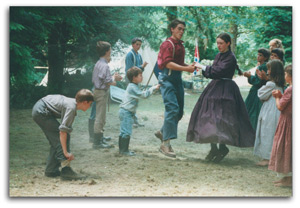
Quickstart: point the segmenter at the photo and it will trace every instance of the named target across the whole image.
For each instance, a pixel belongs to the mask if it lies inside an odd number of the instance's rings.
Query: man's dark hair
[[[181,24],[185,26],[186,26],[185,22],[177,19],[174,19],[168,26],[169,31],[171,32],[171,28],[173,28],[173,29],[177,27],[177,25]]]
[[[136,37],[132,39],[131,43],[133,44],[137,42],[138,41],[142,42],[142,39],[137,37]]]

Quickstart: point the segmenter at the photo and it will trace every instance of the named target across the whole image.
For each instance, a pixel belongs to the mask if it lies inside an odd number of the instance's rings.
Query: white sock
[[[170,144],[170,140],[165,140],[167,141],[163,141],[163,145],[167,147],[172,146]]]

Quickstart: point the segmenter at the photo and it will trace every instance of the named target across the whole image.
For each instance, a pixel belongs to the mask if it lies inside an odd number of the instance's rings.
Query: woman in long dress
[[[213,79],[204,90],[195,106],[191,116],[187,132],[187,142],[204,143],[211,143],[211,150],[205,159],[209,161],[219,162],[228,154],[229,150],[225,145],[230,145],[240,147],[254,147],[255,132],[251,125],[244,101],[237,85],[232,79],[236,68],[239,72],[239,76],[243,73],[238,68],[236,58],[230,47],[231,43],[231,38],[229,34],[225,33],[221,33],[216,39],[219,52],[216,56],[212,66],[205,66],[201,65],[202,74],[207,78]],[[217,147],[217,143],[219,143],[219,148]]]

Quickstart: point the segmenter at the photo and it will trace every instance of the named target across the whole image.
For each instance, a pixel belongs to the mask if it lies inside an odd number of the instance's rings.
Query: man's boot
[[[78,173],[74,172],[71,167],[67,166],[63,168],[62,168],[60,177],[61,177],[62,180],[81,180],[86,178],[87,177],[83,175]]]
[[[121,155],[130,156],[134,156],[136,155],[135,152],[131,151],[129,151],[128,146],[129,148],[130,138],[131,137],[127,136],[124,138],[123,139],[120,135],[119,140],[119,152]]]
[[[94,135],[94,139],[93,148],[95,149],[108,148],[112,148],[113,146],[108,144],[105,142],[103,142],[103,133],[95,133]]]
[[[94,126],[95,120],[93,119],[89,119],[88,125],[89,135],[89,142],[92,143],[93,143],[94,139]]]

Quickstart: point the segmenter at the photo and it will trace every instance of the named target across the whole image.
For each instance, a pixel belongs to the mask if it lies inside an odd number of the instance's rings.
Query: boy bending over
[[[90,90],[82,89],[76,93],[75,99],[66,97],[62,95],[49,95],[40,99],[34,106],[32,112],[33,120],[37,123],[44,133],[50,145],[50,152],[47,160],[45,172],[45,176],[50,177],[54,177],[61,176],[61,179],[66,180],[74,180],[86,178],[83,175],[76,173],[71,169],[70,164],[71,161],[74,160],[74,155],[70,151],[70,134],[72,130],[72,124],[75,118],[77,110],[86,111],[90,106],[94,100],[93,94]],[[61,123],[57,122],[57,118],[61,118]],[[60,166],[63,168],[59,171]]]

